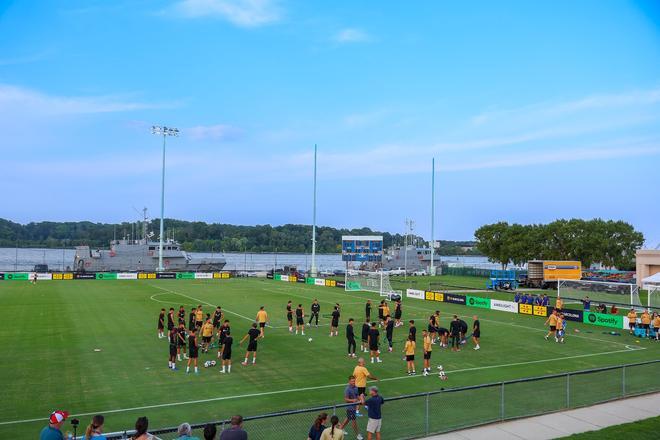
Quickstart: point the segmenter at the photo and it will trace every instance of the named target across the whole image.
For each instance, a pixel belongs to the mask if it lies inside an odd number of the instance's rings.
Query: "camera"
[[[79,420],[74,418],[75,419],[72,419],[70,423],[71,423],[72,426],[77,427],[80,423],[80,421]]]

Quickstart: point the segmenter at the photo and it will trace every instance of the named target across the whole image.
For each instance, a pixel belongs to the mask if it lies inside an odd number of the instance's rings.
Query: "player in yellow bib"
[[[629,333],[633,335],[634,331],[636,324],[637,318],[637,314],[635,310],[634,309],[630,309],[629,313],[628,311],[627,317],[629,321]]]
[[[545,335],[545,339],[548,340],[548,338],[552,335],[556,337],[557,324],[558,318],[556,309],[554,309],[551,314],[547,319],[545,322],[545,325],[549,325],[550,329],[548,333],[548,334]]]
[[[210,346],[213,335],[214,327],[210,318],[205,321],[201,328],[202,338],[202,351],[207,353]]]
[[[268,321],[268,315],[264,308],[264,306],[261,306],[256,316],[256,320],[258,324],[259,325],[261,338],[265,338],[264,330]]]
[[[423,330],[422,334],[423,336],[423,375],[428,376],[431,372],[430,362],[432,351],[432,341],[430,336],[427,330]]]
[[[415,355],[416,345],[415,341],[413,341],[411,336],[409,336],[405,344],[404,348],[404,352],[406,357],[407,367],[408,376],[412,376],[416,374],[415,367]]]

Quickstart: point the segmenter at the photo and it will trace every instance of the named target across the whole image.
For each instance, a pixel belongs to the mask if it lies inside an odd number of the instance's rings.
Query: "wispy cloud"
[[[372,41],[372,37],[365,31],[357,28],[345,28],[338,31],[333,37],[333,41],[343,44],[354,43],[360,43]]]
[[[0,113],[9,114],[21,113],[57,115],[103,113],[132,111],[145,109],[168,108],[174,107],[176,104],[156,103],[149,103],[126,99],[126,97],[112,95],[98,96],[72,96],[50,95],[36,90],[5,84],[0,84]]]
[[[238,128],[230,125],[220,124],[214,125],[200,125],[188,128],[182,131],[182,134],[189,137],[194,140],[204,140],[227,141],[237,140],[241,135],[243,131]]]
[[[212,17],[216,17],[224,19],[237,26],[250,28],[251,27],[258,27],[276,22],[281,19],[282,13],[280,6],[275,0],[182,0],[175,5],[175,11],[188,18]]]

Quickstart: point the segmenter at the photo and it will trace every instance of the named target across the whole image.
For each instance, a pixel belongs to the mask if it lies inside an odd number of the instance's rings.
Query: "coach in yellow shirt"
[[[629,321],[629,334],[633,334],[636,324],[637,319],[637,315],[634,309],[630,309],[630,310],[627,315],[627,317]]]
[[[262,339],[264,336],[264,331],[266,324],[268,320],[268,315],[266,311],[264,310],[264,306],[261,306],[256,316],[256,320],[259,325],[260,330]]]
[[[354,368],[352,376],[355,377],[355,384],[358,390],[358,395],[363,402],[366,390],[367,379],[379,380],[369,372],[365,366],[365,359],[361,357],[357,360],[358,364]],[[357,408],[357,412],[359,415],[359,404]]]

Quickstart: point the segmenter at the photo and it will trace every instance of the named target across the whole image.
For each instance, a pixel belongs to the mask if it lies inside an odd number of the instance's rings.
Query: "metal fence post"
[[[332,415],[336,415],[336,405],[333,405],[333,410]]]
[[[569,409],[570,409],[570,373],[567,373],[566,376],[566,408]]]
[[[625,397],[626,395],[626,371],[625,364],[622,368],[622,397]]]
[[[505,416],[505,406],[504,387],[504,382],[502,382],[501,385],[501,420],[504,420]]]
[[[425,434],[428,435],[430,434],[429,430],[430,430],[429,410],[430,398],[430,393],[426,393],[425,406]]]

